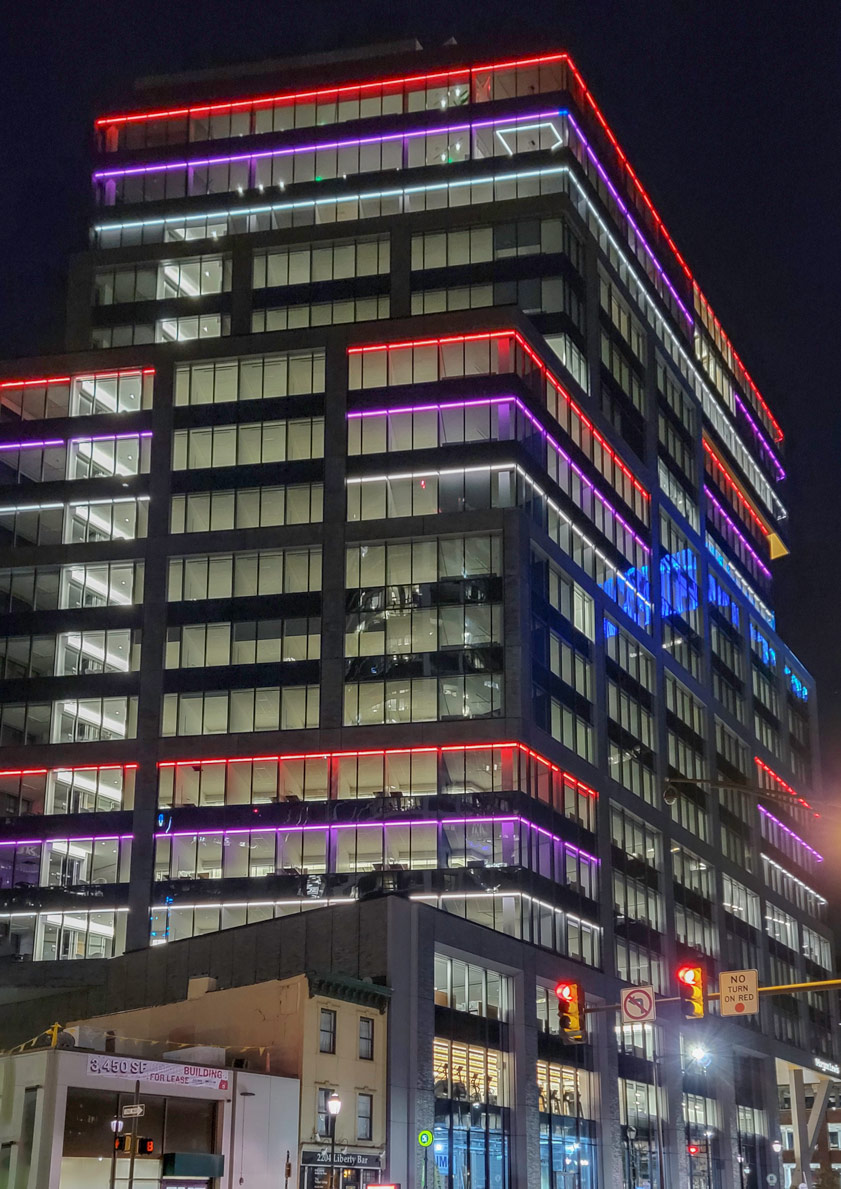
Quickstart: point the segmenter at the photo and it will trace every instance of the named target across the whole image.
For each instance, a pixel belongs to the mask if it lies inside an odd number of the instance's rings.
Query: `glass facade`
[[[306,92],[280,89],[276,74],[257,95],[114,117],[98,120],[92,248],[74,279],[66,356],[0,371],[0,788],[0,961],[102,958],[316,910],[350,917],[366,899],[397,895],[430,924],[433,949],[418,956],[419,1082],[408,1091],[413,1123],[433,1129],[425,1189],[634,1189],[688,1182],[693,1189],[724,1189],[739,1171],[723,1136],[738,1133],[739,1164],[769,1172],[770,1064],[752,1049],[833,1060],[832,1005],[824,995],[776,997],[758,1017],[674,1026],[590,1027],[583,1045],[564,1044],[552,987],[559,977],[580,981],[591,1006],[615,1002],[617,980],[671,996],[678,963],[703,962],[713,985],[719,969],[756,968],[765,983],[826,977],[835,964],[809,787],[817,765],[813,682],[774,630],[772,567],[787,548],[781,430],[675,248],[567,54],[486,65],[444,65],[342,81],[313,67]],[[359,1086],[346,1107],[358,1143],[372,1143],[371,1087]],[[362,1019],[358,1056],[374,1061],[373,1032]]]

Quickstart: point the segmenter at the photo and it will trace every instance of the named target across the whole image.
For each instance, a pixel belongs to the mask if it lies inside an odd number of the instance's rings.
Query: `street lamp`
[[[327,1102],[327,1109],[331,1119],[331,1155],[330,1166],[331,1170],[330,1185],[331,1189],[336,1189],[335,1184],[335,1151],[336,1125],[337,1117],[341,1111],[342,1103],[338,1094],[334,1089],[328,1097]]]

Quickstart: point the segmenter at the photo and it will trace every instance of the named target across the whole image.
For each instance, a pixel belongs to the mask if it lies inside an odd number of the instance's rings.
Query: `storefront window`
[[[491,1049],[436,1038],[434,1042],[434,1090],[435,1094],[434,1175],[436,1189],[459,1189],[466,1184],[475,1189],[506,1189],[510,1183],[509,1158],[510,1112],[506,1104],[508,1075],[505,1054]]]

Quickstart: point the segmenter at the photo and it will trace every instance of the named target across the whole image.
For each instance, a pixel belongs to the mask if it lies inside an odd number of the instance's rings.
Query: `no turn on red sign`
[[[759,1010],[758,983],[758,972],[754,969],[721,972],[719,976],[720,1014],[724,1016],[733,1016],[757,1014]]]

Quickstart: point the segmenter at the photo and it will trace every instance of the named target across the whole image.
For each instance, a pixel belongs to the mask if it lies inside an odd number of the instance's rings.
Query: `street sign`
[[[134,1118],[143,1117],[145,1114],[145,1104],[131,1104],[122,1106],[122,1111],[121,1113],[123,1118]]]
[[[429,1130],[423,1130],[418,1133],[418,1144],[423,1148],[429,1147],[433,1142],[433,1133]]]
[[[650,986],[624,988],[621,993],[621,1018],[623,1024],[651,1023],[656,1019],[656,1004],[654,988]]]
[[[722,1016],[733,1016],[757,1014],[759,1010],[758,985],[758,973],[756,969],[728,971],[719,973],[720,1012]]]

